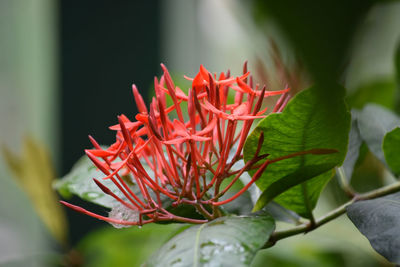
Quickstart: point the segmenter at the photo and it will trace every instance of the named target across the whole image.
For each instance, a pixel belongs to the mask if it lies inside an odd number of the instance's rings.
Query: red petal
[[[138,108],[139,112],[142,112],[147,113],[147,109],[142,97],[139,93],[135,85],[133,83],[132,88],[132,90],[134,95],[135,101]]]
[[[209,72],[201,63],[200,68],[200,72],[204,79],[207,83],[211,82],[209,80]]]
[[[236,108],[234,109],[232,114],[236,116],[245,115],[243,114],[248,114],[248,104],[249,103],[245,102],[241,104]]]
[[[264,97],[266,97],[276,95],[283,94],[289,91],[290,89],[291,88],[286,88],[288,89],[273,91],[265,91]],[[261,95],[261,91],[257,91],[259,92],[256,92],[259,97]]]
[[[247,93],[251,94],[255,94],[255,91],[251,89],[248,85],[238,78],[236,78],[236,81],[240,88]]]
[[[211,137],[203,137],[195,135],[191,135],[190,139],[197,141],[208,141],[212,139]]]
[[[207,83],[204,80],[203,76],[202,75],[200,71],[195,77],[193,80],[192,85],[193,88],[201,88]]]
[[[216,117],[214,117],[210,123],[203,129],[202,130],[197,132],[196,135],[204,135],[209,133],[213,130],[216,125],[217,121]]]
[[[105,157],[115,155],[115,152],[108,151],[106,150],[99,149],[96,149],[92,150],[87,150],[93,155],[97,157]]]
[[[266,108],[262,110],[255,114],[258,116],[263,114],[267,111],[268,107],[266,107]]]
[[[185,101],[188,101],[188,96],[186,96],[186,94],[178,87],[176,87],[176,94],[177,98]]]
[[[182,138],[177,138],[165,141],[162,141],[163,144],[168,144],[170,145],[175,144],[179,144],[184,142],[188,140],[190,138],[188,137],[180,137]]]
[[[142,121],[137,121],[135,122],[125,122],[124,124],[126,128],[126,129],[131,130],[136,127],[138,127],[144,124],[143,123]],[[109,129],[111,130],[115,130],[120,131],[121,129],[120,123],[116,125],[110,126]]]

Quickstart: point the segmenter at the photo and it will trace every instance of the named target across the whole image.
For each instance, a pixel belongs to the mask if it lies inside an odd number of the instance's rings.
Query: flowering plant
[[[265,86],[254,85],[253,78],[247,70],[247,63],[245,63],[242,77],[231,77],[230,72],[213,75],[201,65],[198,73],[193,79],[185,77],[193,83],[187,95],[175,85],[166,67],[161,65],[164,73],[160,80],[154,79],[155,96],[148,109],[137,89],[133,84],[133,93],[139,112],[132,123],[125,114],[118,117],[119,124],[109,127],[117,132],[116,142],[105,150],[90,136],[94,149],[89,149],[85,152],[98,169],[106,175],[103,179],[110,179],[122,194],[121,198],[95,178],[94,181],[103,192],[111,196],[136,216],[130,220],[124,220],[98,215],[62,201],[67,206],[81,212],[117,225],[139,225],[160,221],[176,221],[194,223],[203,223],[223,215],[218,207],[235,199],[246,191],[260,176],[269,164],[275,161],[267,160],[260,164],[269,154],[259,154],[263,140],[263,134],[260,135],[258,148],[252,159],[238,170],[231,169],[237,162],[243,159],[243,146],[255,119],[264,118],[267,108],[261,109],[265,97],[281,95],[272,112],[281,112],[289,99],[289,88],[278,91],[267,91]],[[172,206],[176,207],[182,204],[192,205],[205,219],[196,219],[177,216],[163,207],[163,200],[166,196],[173,201]],[[231,187],[236,183],[243,173],[252,169],[257,169],[250,182],[232,196],[221,200]],[[140,194],[134,193],[122,176],[127,177],[140,188]],[[172,106],[167,106],[166,97],[172,98]],[[229,103],[229,95],[234,91],[234,101]],[[171,112],[176,112],[177,119],[171,119]],[[182,107],[182,103],[187,103],[187,114]],[[229,184],[222,188],[223,180],[228,180]],[[149,166],[147,171],[143,165]]]
[[[147,263],[156,266],[183,262],[188,265],[206,262],[219,262],[217,255],[226,255],[224,263],[248,265],[260,248],[268,248],[282,238],[311,231],[347,212],[357,225],[357,212],[363,209],[363,200],[370,200],[398,191],[400,187],[398,183],[363,194],[357,193],[346,181],[346,174],[354,167],[353,150],[346,152],[351,119],[343,98],[345,89],[338,85],[328,85],[330,92],[329,99],[322,92],[321,84],[300,92],[289,101],[289,88],[277,91],[269,91],[255,83],[245,63],[242,76],[232,77],[229,72],[218,75],[210,73],[203,66],[193,79],[186,77],[191,82],[191,86],[186,93],[175,85],[166,67],[162,64],[163,74],[160,80],[154,79],[155,94],[148,108],[134,85],[133,93],[139,112],[132,122],[125,114],[118,117],[118,124],[110,127],[116,134],[116,142],[107,148],[101,146],[89,135],[93,148],[85,151],[95,168],[87,168],[86,162],[77,164],[68,176],[56,182],[56,188],[65,196],[65,192],[79,195],[83,198],[111,209],[108,217],[100,215],[61,200],[64,205],[77,211],[110,223],[116,227],[140,226],[151,223],[175,222],[196,224],[168,241]],[[320,194],[333,175],[335,168],[343,164],[338,173],[343,190],[351,198],[348,202],[318,219],[312,214]],[[239,216],[230,210],[228,203],[237,202],[241,205],[250,203],[249,198],[239,199],[251,187],[256,185],[261,193],[250,192],[254,213],[239,212]],[[387,163],[397,173],[397,166],[389,152],[395,147],[397,130],[383,142],[383,150],[388,152]],[[379,108],[366,107],[361,113],[359,123],[362,135],[366,133],[363,124],[371,113],[388,115]],[[298,225],[292,228],[275,231],[275,220],[287,220]],[[267,108],[263,106],[264,99],[273,96],[280,96],[268,116]],[[95,184],[102,193],[96,192],[88,185],[89,176],[93,178]],[[106,194],[113,202],[101,200]],[[255,119],[263,119],[252,129]],[[279,212],[270,208],[278,203]],[[366,142],[372,142],[366,134]],[[243,177],[247,173],[251,178]]]

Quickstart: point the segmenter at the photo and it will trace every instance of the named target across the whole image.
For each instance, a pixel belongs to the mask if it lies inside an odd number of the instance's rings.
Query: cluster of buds
[[[139,112],[135,117],[136,121],[131,121],[124,114],[118,117],[119,124],[109,127],[116,132],[116,142],[107,149],[102,149],[94,139],[89,137],[94,149],[86,150],[87,155],[105,176],[103,179],[110,179],[120,191],[120,197],[96,179],[93,180],[103,192],[111,196],[123,206],[138,215],[135,219],[124,219],[102,216],[62,201],[64,205],[93,217],[118,225],[140,225],[160,221],[175,221],[193,223],[203,223],[214,219],[222,215],[219,206],[234,200],[246,191],[261,175],[271,161],[265,160],[268,155],[259,155],[264,136],[260,136],[257,150],[253,158],[237,171],[233,169],[234,164],[243,159],[243,146],[255,119],[265,117],[266,108],[262,109],[263,98],[276,95],[281,95],[272,112],[281,112],[289,99],[288,89],[277,91],[267,91],[265,87],[255,85],[245,62],[242,76],[232,78],[230,73],[212,74],[203,67],[193,79],[185,77],[193,83],[187,94],[175,85],[166,67],[162,64],[163,74],[160,80],[154,79],[155,96],[148,109],[134,84],[133,93]],[[167,210],[163,205],[165,197],[171,200],[174,207],[184,204],[191,205],[202,215],[203,219],[181,217]],[[252,169],[256,170],[252,178],[242,189],[227,197],[223,197],[245,172]],[[138,187],[141,193],[134,193],[131,186],[127,184],[125,177],[130,177],[131,181]],[[167,106],[167,97],[172,100],[173,105]],[[222,181],[227,180],[222,187]],[[184,109],[183,103],[187,104]]]

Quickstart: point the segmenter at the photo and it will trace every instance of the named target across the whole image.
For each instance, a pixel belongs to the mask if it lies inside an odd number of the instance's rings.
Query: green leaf
[[[370,82],[367,84],[360,86],[353,94],[348,97],[348,102],[350,106],[359,109],[363,108],[367,103],[373,103],[381,105],[391,109],[393,108],[395,103],[394,98],[395,94],[396,86],[395,80],[391,77],[389,78],[384,78]]]
[[[314,177],[310,179],[306,182],[298,185],[283,193],[274,199],[282,205],[296,211],[296,212],[304,217],[309,218],[312,216],[311,212],[315,207],[322,191],[333,176],[334,170],[332,169],[324,173]]]
[[[384,154],[382,149],[382,145],[384,137],[387,133],[395,128],[395,127],[400,125],[400,118],[396,116],[393,112],[383,107],[373,104],[367,104],[364,108],[359,114],[358,119],[358,124],[360,132],[362,138],[366,143],[372,153],[380,160],[387,165]]]
[[[362,234],[366,236],[375,250],[387,259],[393,263],[400,264],[400,241],[399,237],[400,225],[400,193],[390,195],[372,200],[361,201],[354,203],[347,208],[347,214],[350,219]]]
[[[205,224],[194,226],[184,231],[170,240],[157,252],[151,257],[146,266],[249,266],[256,253],[268,240],[275,227],[274,220],[267,214],[255,216],[229,216],[220,218]]]
[[[396,96],[395,108],[393,109],[397,112],[395,113],[400,113],[400,43],[398,42],[395,54],[394,63],[395,61],[395,75],[397,87]]]
[[[396,76],[398,84],[400,83],[400,44],[398,44],[395,55],[395,62]]]
[[[349,140],[347,153],[344,161],[342,167],[346,177],[347,181],[344,182],[350,182],[353,172],[355,166],[360,155],[360,151],[362,143],[362,141],[358,125],[358,111],[353,109],[351,112],[352,116],[351,129],[349,135]]]
[[[329,164],[323,164],[317,165],[305,166],[297,171],[286,176],[273,183],[262,193],[254,207],[254,210],[258,210],[262,209],[265,205],[271,201],[276,197],[294,186],[299,184],[308,180],[312,177],[318,176],[318,181],[322,180],[324,184],[326,179],[322,179],[318,175],[327,170],[333,167]],[[292,192],[289,196],[285,195],[279,198],[278,203],[286,202],[287,204],[296,200],[297,199],[291,199]],[[306,202],[303,198],[300,202],[300,206],[296,209],[297,211],[302,210],[299,214],[306,213],[306,207],[302,208],[302,204]],[[333,172],[330,172],[330,175],[326,175],[327,179],[331,178]],[[301,187],[298,189],[303,190]],[[297,195],[298,191],[294,194]],[[296,189],[291,191],[297,191]]]
[[[263,211],[265,211],[273,217],[275,221],[280,221],[292,224],[300,224],[301,222],[301,217],[296,213],[292,211],[285,208],[273,201],[272,201],[266,205],[263,209]]]
[[[121,193],[109,178],[107,181],[102,179],[105,175],[93,165],[93,164],[87,156],[82,156],[69,173],[61,179],[57,180],[53,185],[65,199],[72,195],[76,195],[85,200],[102,206],[107,208],[111,208],[119,205],[119,202],[110,196],[104,193],[95,183],[92,179],[95,178],[102,182],[107,187],[117,195],[122,197]]]
[[[336,149],[338,153],[312,155],[310,154],[295,157],[270,164],[257,182],[257,186],[264,192],[274,183],[273,194],[275,195],[286,190],[291,187],[303,183],[300,188],[291,188],[284,196],[277,198],[276,202],[289,209],[293,210],[303,216],[308,217],[311,210],[304,211],[304,206],[313,209],[320,193],[332,173],[322,174],[342,163],[346,154],[348,133],[350,126],[350,115],[347,110],[341,94],[344,89],[338,86],[332,88],[331,105],[327,107],[321,104],[317,92],[319,86],[315,86],[300,93],[291,100],[281,114],[271,114],[260,122],[255,129],[249,136],[245,143],[244,152],[245,161],[249,160],[254,156],[260,134],[262,131],[265,137],[260,154],[269,154],[269,159],[273,159],[297,152],[315,149]],[[316,181],[304,182],[320,174],[324,175],[315,178]],[[290,204],[303,202],[302,206]],[[311,168],[316,168],[316,171],[311,171]],[[254,174],[254,170],[249,173]]]
[[[167,241],[178,229],[182,228],[182,224],[171,224],[167,225],[149,224],[140,228],[136,227],[121,229],[116,229],[108,227],[95,231],[84,237],[82,241],[78,244],[77,249],[81,254],[84,259],[85,265],[87,267],[129,266],[141,266],[147,259],[153,253],[162,246],[162,243]]]
[[[390,168],[394,173],[397,177],[400,173],[400,159],[399,161],[400,155],[400,128],[398,127],[393,130],[385,135],[383,142],[383,150],[385,158],[387,163]]]

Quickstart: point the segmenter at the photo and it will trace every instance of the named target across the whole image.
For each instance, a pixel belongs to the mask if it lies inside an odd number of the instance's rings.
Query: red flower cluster
[[[288,101],[288,89],[277,91],[266,91],[265,86],[260,89],[258,85],[254,86],[252,77],[245,62],[243,75],[239,77],[231,77],[229,71],[218,76],[209,72],[202,66],[194,79],[186,78],[193,81],[187,95],[175,85],[166,67],[161,65],[164,73],[160,80],[154,79],[155,95],[148,110],[135,85],[133,85],[133,93],[139,112],[132,123],[124,114],[118,117],[119,124],[109,128],[116,131],[116,142],[104,151],[94,139],[89,137],[95,149],[85,150],[88,156],[98,168],[107,176],[102,179],[110,179],[118,188],[122,194],[118,196],[96,179],[93,179],[103,192],[110,195],[124,207],[137,215],[136,219],[121,219],[101,216],[65,202],[62,203],[78,211],[114,224],[125,225],[140,225],[157,221],[177,221],[193,223],[203,223],[222,215],[218,206],[230,202],[242,194],[257,180],[268,165],[269,161],[256,165],[261,159],[265,159],[267,155],[258,155],[264,138],[260,136],[259,146],[253,159],[249,161],[239,170],[232,170],[233,165],[243,158],[243,146],[255,119],[264,117],[265,110],[261,110],[263,99],[270,96],[282,94],[272,112],[280,112]],[[203,215],[205,220],[181,217],[167,211],[163,204],[165,198],[172,200],[175,207],[181,204],[193,205],[199,213]],[[246,170],[259,168],[249,183],[231,197],[220,200]],[[125,181],[122,176],[130,177],[140,190],[140,194],[135,194],[130,186]],[[221,185],[226,178],[231,180],[224,189]],[[167,98],[171,99],[174,104],[167,106]],[[229,102],[232,94],[234,100]],[[182,105],[187,103],[187,109]],[[170,113],[177,113],[173,117]]]

